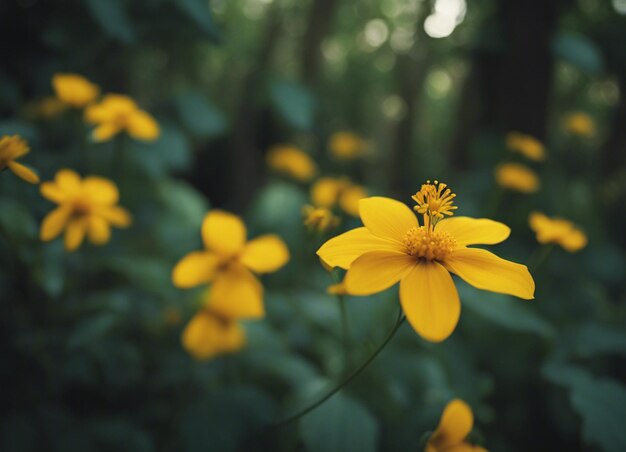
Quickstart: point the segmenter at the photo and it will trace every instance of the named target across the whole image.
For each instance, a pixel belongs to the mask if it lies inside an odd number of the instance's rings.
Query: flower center
[[[455,249],[456,245],[456,239],[446,231],[435,231],[429,230],[425,227],[421,226],[409,229],[403,238],[403,242],[406,248],[406,252],[410,255],[420,259],[431,261],[436,260],[441,261]]]
[[[81,199],[78,199],[74,201],[73,206],[73,212],[72,212],[74,216],[84,216],[89,214],[91,210],[91,208],[90,204],[85,201]]]
[[[444,216],[452,216],[457,207],[453,205],[455,195],[447,185],[436,180],[432,184],[429,179],[412,198],[417,204],[413,209],[424,216],[425,225],[432,229],[438,221],[444,218]]]

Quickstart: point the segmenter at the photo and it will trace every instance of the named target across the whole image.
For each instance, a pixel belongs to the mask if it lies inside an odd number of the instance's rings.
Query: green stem
[[[342,331],[342,339],[344,355],[345,365],[345,373],[352,365],[350,341],[350,333],[347,315],[346,303],[344,295],[337,295],[338,301],[340,308]]]
[[[393,327],[379,347],[358,367],[343,379],[339,384],[318,400],[312,404],[294,414],[274,423],[274,426],[282,426],[290,423],[309,413],[329,399],[347,385],[363,371],[367,368],[370,363],[375,359],[386,346],[394,336],[404,321],[405,317],[400,309],[395,323]]]

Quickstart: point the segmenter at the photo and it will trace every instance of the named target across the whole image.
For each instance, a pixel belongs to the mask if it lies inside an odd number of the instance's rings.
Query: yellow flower
[[[103,245],[110,240],[111,226],[128,227],[131,223],[131,217],[127,210],[117,205],[119,198],[118,187],[111,181],[102,177],[88,176],[81,180],[80,176],[74,171],[67,169],[63,169],[57,172],[54,182],[45,182],[40,185],[41,195],[59,206],[45,217],[41,225],[40,234],[41,240],[48,241],[53,240],[65,230],[64,242],[66,251],[74,251],[80,246],[86,235],[93,245]]]
[[[182,344],[186,351],[196,359],[201,360],[209,359],[219,354],[236,352],[245,346],[246,339],[244,329],[236,319],[224,316],[218,311],[208,308],[206,308],[197,313],[186,326],[182,334]]]
[[[535,172],[526,166],[518,163],[505,163],[496,167],[495,174],[494,173],[496,181],[501,187],[512,190],[524,193],[533,193],[539,190],[540,186],[540,181]]]
[[[50,119],[55,117],[59,115],[66,110],[68,105],[59,100],[57,97],[49,96],[42,99],[34,105],[33,112],[36,117],[40,117],[46,119]]]
[[[543,161],[546,157],[544,146],[541,142],[532,136],[516,132],[510,132],[506,137],[506,144],[509,149],[513,151],[518,152],[529,159],[536,161]]]
[[[327,288],[327,293],[331,295],[344,295],[348,293],[346,287],[345,283],[343,280],[342,282],[331,285]]]
[[[367,295],[383,291],[400,281],[400,302],[405,315],[416,332],[426,339],[435,342],[444,340],[454,331],[460,315],[460,300],[450,273],[454,273],[470,284],[480,289],[517,296],[526,299],[534,298],[534,281],[525,266],[502,259],[486,250],[468,247],[475,244],[494,244],[502,242],[509,236],[510,230],[506,225],[492,220],[465,217],[449,218],[454,207],[450,202],[453,195],[446,186],[435,181],[435,184],[425,184],[415,196],[419,203],[415,208],[424,218],[421,226],[416,216],[404,203],[384,197],[373,197],[360,200],[360,216],[365,226],[344,233],[326,242],[317,253],[326,264],[348,270],[344,281],[349,294],[356,295]]]
[[[209,298],[211,308],[230,318],[259,318],[264,316],[263,287],[252,272],[261,274],[275,272],[289,261],[289,252],[285,244],[278,236],[270,234],[261,236],[246,243],[246,228],[240,218],[224,211],[215,210],[208,213],[202,224],[202,238],[206,249],[189,253],[177,263],[172,272],[172,279],[175,286],[181,288],[190,288],[213,281]]]
[[[93,101],[99,96],[100,88],[83,77],[77,74],[65,73],[54,74],[52,81],[52,85],[58,99],[65,104],[75,108],[80,108],[84,107]]]
[[[97,125],[91,134],[94,141],[99,142],[107,141],[111,139],[116,135],[124,131],[134,138],[145,141],[154,141],[159,137],[160,133],[159,125],[153,117],[148,113],[140,109],[134,101],[128,96],[116,94],[107,94],[99,104],[89,106],[85,111],[85,120],[90,124]]]
[[[29,168],[15,161],[17,159],[29,153],[30,149],[25,141],[18,135],[12,136],[3,136],[0,140],[0,171],[8,168],[16,175],[22,179],[32,184],[39,183],[40,180],[38,175]]]
[[[583,248],[587,245],[588,240],[585,234],[571,222],[567,220],[559,218],[550,218],[539,212],[532,212],[529,217],[529,223],[531,228],[536,234],[536,238],[538,242],[543,244],[550,243],[556,243],[569,252],[576,252]]]
[[[364,154],[366,147],[365,142],[357,135],[353,133],[343,131],[345,132],[337,132],[331,135],[329,142],[329,149],[331,154],[336,158],[342,160],[350,160],[361,156]]]
[[[425,452],[488,452],[480,446],[470,444],[466,439],[473,427],[474,420],[472,410],[466,403],[459,399],[454,399],[446,405],[437,428],[428,441]]]
[[[266,160],[269,167],[274,171],[285,174],[301,182],[307,182],[311,180],[317,172],[317,166],[308,154],[294,146],[290,145],[277,145],[270,149],[267,155]]]
[[[332,214],[332,212],[326,208],[307,205],[305,205],[302,210],[304,218],[304,223],[307,228],[318,232],[322,232],[337,227],[339,224],[339,218]]]
[[[576,112],[568,114],[565,118],[564,123],[566,131],[574,135],[585,137],[589,137],[594,135],[596,131],[595,123],[589,115],[583,112]]]
[[[361,185],[353,185],[348,178],[338,178],[324,177],[317,180],[311,188],[311,199],[314,205],[330,209],[338,203],[343,210],[350,215],[358,217],[358,205],[359,201],[368,196],[366,191]]]

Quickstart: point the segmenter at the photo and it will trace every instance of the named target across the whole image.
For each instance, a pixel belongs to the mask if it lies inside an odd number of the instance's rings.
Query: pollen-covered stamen
[[[456,245],[456,239],[446,231],[430,231],[425,227],[416,227],[408,230],[404,237],[403,242],[406,248],[406,252],[410,255],[420,259],[431,261],[436,260],[441,261],[455,249]]]
[[[455,195],[447,185],[436,180],[432,184],[429,179],[412,198],[417,204],[414,208],[415,211],[423,215],[430,225],[434,226],[437,222],[446,216],[452,216],[457,207],[453,205]]]

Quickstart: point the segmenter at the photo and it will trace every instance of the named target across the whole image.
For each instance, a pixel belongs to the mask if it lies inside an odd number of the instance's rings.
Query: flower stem
[[[386,346],[394,336],[404,321],[405,317],[400,309],[398,316],[394,325],[378,348],[358,367],[343,379],[339,384],[318,400],[312,404],[294,414],[289,416],[274,423],[274,426],[279,427],[290,423],[309,413],[329,399],[347,385],[363,371],[367,368],[370,363],[375,359]]]
[[[352,365],[350,341],[350,333],[347,315],[346,303],[344,295],[337,295],[338,301],[340,307],[342,334],[343,351],[344,353],[345,368],[344,372],[347,373],[347,371]]]

